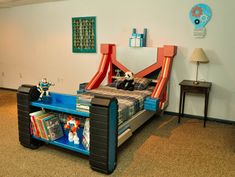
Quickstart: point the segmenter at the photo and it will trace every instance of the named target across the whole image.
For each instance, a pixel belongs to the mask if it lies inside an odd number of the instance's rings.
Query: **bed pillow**
[[[143,78],[134,78],[135,86],[134,84],[134,89],[137,90],[145,90],[147,88],[151,81],[149,80],[151,79]]]
[[[134,89],[137,90],[145,90],[148,86],[151,81],[149,79],[145,78],[134,78],[134,84],[135,82]],[[125,80],[125,79],[126,78],[122,77],[120,78],[119,78],[113,81],[114,82],[108,85],[111,87],[118,87],[116,86]]]
[[[110,84],[108,85],[111,87],[118,87],[116,86],[125,80],[125,78],[123,77],[121,77],[115,80]]]

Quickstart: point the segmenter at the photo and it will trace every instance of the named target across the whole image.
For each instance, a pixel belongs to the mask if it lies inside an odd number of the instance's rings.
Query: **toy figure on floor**
[[[79,138],[77,134],[77,130],[78,130],[80,125],[80,121],[75,119],[74,117],[70,116],[67,118],[67,122],[64,127],[65,129],[69,130],[68,138],[69,142],[74,142],[74,144],[79,144],[80,142],[79,143]]]
[[[46,78],[43,78],[42,81],[41,80],[37,86],[38,91],[41,93],[39,97],[39,100],[42,100],[43,96],[49,96],[49,91],[48,91],[50,86],[54,86],[54,84],[50,82],[48,82]]]
[[[132,91],[134,90],[134,80],[133,73],[129,71],[125,73],[125,80],[121,82],[117,85],[117,89],[120,89]]]

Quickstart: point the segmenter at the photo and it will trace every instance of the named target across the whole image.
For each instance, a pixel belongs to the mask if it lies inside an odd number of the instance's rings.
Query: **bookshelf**
[[[33,138],[38,140],[41,141],[45,142],[49,144],[55,145],[66,149],[81,153],[82,154],[89,156],[89,152],[83,145],[81,141],[82,141],[82,138],[83,128],[80,128],[78,131],[78,136],[80,140],[80,144],[77,144],[79,145],[69,142],[67,136],[64,136],[58,139],[53,141],[49,141],[41,138],[35,137],[37,136],[32,136]]]
[[[43,108],[50,111],[55,111],[61,113],[65,113],[84,117],[85,118],[89,117],[89,113],[87,113],[76,111],[76,96],[74,95],[56,93],[50,92],[50,98],[51,96],[50,102],[47,103],[40,101],[37,100],[30,103],[33,107]],[[80,141],[80,144],[75,144],[68,141],[68,139],[67,135],[64,130],[64,136],[56,140],[52,141],[51,141],[32,135],[32,138],[41,141],[51,144],[80,153],[85,155],[89,155],[89,151],[83,146],[82,141],[83,128],[80,128],[77,133]]]
[[[35,101],[31,102],[31,106],[47,109],[60,112],[76,115],[85,117],[89,117],[89,113],[84,112],[80,112],[76,110],[76,96],[74,95],[62,94],[56,93],[52,93],[52,92],[50,93],[51,99],[50,103],[45,103],[41,101]]]
[[[89,114],[83,113],[76,111],[76,95],[71,95],[56,93],[51,93],[49,98],[46,102],[38,101],[40,93],[38,91],[36,86],[32,85],[21,85],[18,90],[17,95],[18,126],[19,141],[22,146],[32,149],[37,149],[45,143],[54,145],[66,149],[85,155],[89,156],[89,160],[91,168],[97,171],[109,174],[114,171],[117,163],[118,128],[118,105],[115,97],[93,97]],[[31,116],[32,114],[41,110],[41,108],[45,108],[46,111],[79,116],[79,119],[85,119],[89,117],[89,143],[89,150],[83,145],[82,140],[84,130],[81,126],[77,133],[81,144],[75,144],[68,141],[67,131],[63,129],[64,135],[62,137],[52,141],[41,138],[32,133],[36,131],[32,127]],[[43,117],[39,117],[37,120],[40,125],[40,120],[43,124]],[[66,122],[60,119],[61,126]],[[42,137],[41,133],[40,137]]]

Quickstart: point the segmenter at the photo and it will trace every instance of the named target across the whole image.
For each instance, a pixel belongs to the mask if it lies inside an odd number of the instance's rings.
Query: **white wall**
[[[167,111],[178,112],[179,88],[178,83],[184,79],[194,79],[196,66],[194,63],[190,63],[189,58],[194,48],[199,47],[203,47],[210,61],[210,64],[201,64],[199,70],[199,79],[213,82],[213,86],[211,92],[209,106],[209,116],[212,117],[235,121],[235,72],[234,35],[235,27],[234,20],[230,19],[232,18],[235,5],[235,1],[227,0],[208,0],[202,1],[211,7],[213,16],[207,27],[207,36],[203,39],[196,39],[192,36],[193,28],[188,16],[190,8],[199,1],[173,0],[131,0],[127,1],[121,0],[101,0],[97,1],[75,0],[68,0],[66,1],[24,6],[0,10],[0,87],[16,88],[22,83],[29,83],[36,84],[42,77],[46,77],[55,82],[56,86],[51,90],[66,93],[75,93],[79,83],[89,80],[97,69],[100,60],[99,53],[95,54],[76,54],[72,53],[72,45],[71,38],[72,34],[71,25],[71,18],[82,16],[97,16],[97,43],[114,43],[121,46],[127,46],[131,31],[134,26],[141,31],[145,26],[149,31],[148,46],[160,46],[166,44],[174,44],[179,46],[177,55],[174,62],[171,80],[170,99],[170,104]],[[203,115],[203,106],[204,100],[202,96],[193,95],[186,98],[186,103],[185,112],[189,114],[199,115]]]

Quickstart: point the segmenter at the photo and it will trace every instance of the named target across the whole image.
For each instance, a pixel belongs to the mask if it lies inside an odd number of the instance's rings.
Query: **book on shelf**
[[[90,119],[88,118],[86,118],[84,127],[82,139],[82,143],[87,150],[89,150],[90,142]]]
[[[40,137],[39,130],[36,123],[35,118],[37,116],[39,116],[46,113],[45,112],[44,110],[40,110],[42,111],[38,111],[36,112],[30,113],[30,119],[32,124],[31,125],[33,132],[34,135],[38,137]]]
[[[80,108],[89,110],[91,105],[92,104],[80,103],[76,103],[76,108]]]
[[[84,95],[77,95],[77,102],[90,103],[92,99],[92,96]]]
[[[43,123],[42,125],[41,119],[45,118],[46,117],[50,115],[48,113],[44,113],[46,114],[43,114],[39,116],[35,117],[37,128],[38,126],[40,137],[47,140],[49,139],[47,138],[46,133],[43,127]]]
[[[54,117],[48,117],[43,120],[43,123],[47,133],[49,140],[53,141],[54,140],[61,138],[61,137],[65,135],[63,135],[63,130],[62,128],[59,120],[58,117],[52,116]]]
[[[76,108],[77,111],[81,112],[90,113],[90,111],[86,109]]]
[[[52,141],[57,139],[63,136],[63,131],[59,118],[55,114],[51,113],[47,113],[44,111],[36,111],[38,112],[30,113],[31,119],[31,126],[33,130],[33,135],[40,138],[47,140],[51,140]]]
[[[82,109],[90,111],[88,110],[90,110],[90,106],[88,105],[77,104],[76,107],[78,109]]]

